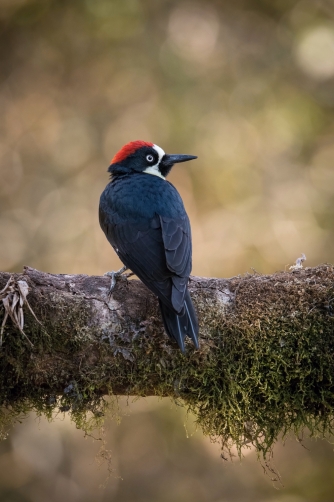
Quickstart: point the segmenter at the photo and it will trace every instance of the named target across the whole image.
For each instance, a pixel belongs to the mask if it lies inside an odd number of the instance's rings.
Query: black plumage
[[[140,278],[143,283],[159,298],[159,303],[166,332],[169,336],[177,341],[182,351],[184,351],[184,340],[187,335],[191,338],[196,348],[198,348],[198,324],[196,314],[187,288],[192,262],[192,248],[190,223],[181,198],[175,187],[161,176],[161,170],[156,176],[146,172],[150,150],[154,150],[154,161],[158,161],[154,169],[161,163],[161,167],[166,169],[171,162],[166,154],[159,160],[153,146],[142,146],[123,160],[111,164],[109,169],[112,179],[101,195],[99,211],[100,224],[108,240],[123,263]],[[138,153],[142,162],[142,171],[138,160]],[[173,155],[173,163],[178,160]],[[137,168],[133,169],[134,164]]]

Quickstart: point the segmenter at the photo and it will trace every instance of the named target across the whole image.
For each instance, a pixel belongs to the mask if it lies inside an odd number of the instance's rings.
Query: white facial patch
[[[153,147],[155,149],[159,156],[159,159],[156,165],[150,166],[143,171],[145,173],[151,174],[159,177],[165,180],[165,178],[161,173],[159,169],[159,165],[161,160],[165,154],[164,150],[157,145],[154,144]]]

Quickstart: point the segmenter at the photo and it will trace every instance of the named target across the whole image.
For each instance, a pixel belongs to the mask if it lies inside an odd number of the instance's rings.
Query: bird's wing
[[[174,219],[156,216],[150,220],[145,220],[134,222],[119,220],[116,215],[111,218],[106,215],[100,214],[101,225],[109,241],[124,264],[129,268],[160,298],[162,302],[178,312],[183,309],[184,297],[191,268],[191,244],[190,227],[188,218]]]
[[[124,221],[114,214],[107,214],[100,210],[100,223],[109,241],[123,263],[137,275],[147,287],[160,297],[162,301],[172,307],[171,300],[172,281],[171,280],[172,273],[167,268],[160,221],[158,215],[152,219],[139,222]]]
[[[190,222],[186,214],[183,218],[171,218],[160,216],[160,221],[165,252],[167,266],[170,271],[181,277],[186,277],[188,278],[191,271],[191,254],[192,252]]]
[[[160,216],[160,221],[167,265],[168,269],[173,273],[172,280],[173,284],[172,293],[172,303],[174,308],[179,312],[183,307],[185,294],[192,265],[192,255],[191,232],[188,216],[186,215],[181,218],[170,218]]]

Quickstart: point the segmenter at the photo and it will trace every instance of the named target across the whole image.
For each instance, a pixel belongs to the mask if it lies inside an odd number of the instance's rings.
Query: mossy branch
[[[330,264],[266,276],[255,273],[228,279],[191,278],[190,289],[199,317],[200,327],[200,350],[196,352],[189,343],[186,356],[165,336],[156,299],[139,281],[121,279],[108,301],[109,278],[105,277],[92,277],[81,275],[52,275],[26,267],[23,274],[13,274],[15,281],[25,280],[29,287],[29,305],[36,316],[25,306],[25,338],[9,319],[6,323],[0,355],[0,399],[2,406],[1,423],[7,422],[20,413],[33,409],[51,416],[55,410],[69,411],[79,427],[87,423],[87,414],[95,419],[103,414],[105,406],[104,395],[111,394],[169,396],[182,401],[195,413],[199,424],[208,435],[221,437],[224,445],[236,444],[239,449],[246,444],[254,444],[265,456],[279,435],[292,431],[298,435],[306,426],[312,433],[324,435],[332,432],[334,413],[334,270]],[[10,274],[0,272],[0,290],[9,282]],[[0,325],[5,313],[0,308]]]

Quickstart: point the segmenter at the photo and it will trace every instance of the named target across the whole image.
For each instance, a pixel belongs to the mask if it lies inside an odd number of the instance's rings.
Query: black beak
[[[190,155],[174,154],[165,154],[160,163],[159,167],[161,172],[163,176],[166,176],[169,172],[175,163],[180,163],[195,159],[197,159],[197,156]]]
[[[197,159],[197,156],[189,155],[169,154],[165,154],[162,160],[163,163],[167,166],[167,165],[172,167],[175,163],[179,163],[184,162],[195,159]]]

